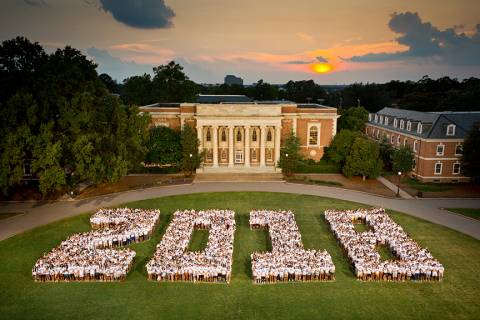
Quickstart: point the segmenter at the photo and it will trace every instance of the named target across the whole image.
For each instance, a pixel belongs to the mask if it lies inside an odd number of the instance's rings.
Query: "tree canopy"
[[[199,147],[200,141],[198,140],[196,130],[189,125],[185,124],[181,132],[181,160],[180,165],[182,170],[186,176],[191,176],[195,171],[195,169],[199,168],[203,161],[204,153],[205,152],[199,151]]]
[[[144,159],[145,150],[144,143],[147,136],[148,116],[140,115],[137,108],[123,106],[120,100],[109,93],[96,71],[96,65],[77,50],[67,46],[47,55],[38,43],[32,43],[24,38],[19,37],[12,40],[4,41],[0,46],[0,84],[8,83],[8,90],[2,91],[0,98],[0,136],[5,137],[0,140],[0,187],[4,192],[21,181],[25,166],[31,167],[31,174],[39,178],[39,189],[44,194],[67,187],[74,187],[81,181],[89,180],[95,183],[117,180]]]
[[[364,181],[366,177],[372,178],[379,177],[383,163],[379,158],[379,149],[378,144],[363,137],[357,137],[352,145],[350,153],[347,157],[343,169],[344,176],[350,177],[356,175],[361,175]]]
[[[352,107],[347,109],[341,109],[340,112],[341,115],[338,121],[338,129],[340,130],[345,129],[353,131],[359,131],[363,132],[365,128],[365,124],[368,119],[368,112],[365,108],[361,107]]]
[[[163,165],[167,164],[177,166],[182,158],[180,138],[180,132],[165,126],[157,126],[159,127],[154,127],[149,130],[149,139],[147,145],[148,152],[145,158],[145,162]]]
[[[393,152],[392,160],[392,164],[394,172],[400,172],[403,174],[405,174],[411,171],[413,167],[414,155],[410,147],[408,146],[403,146]]]
[[[300,164],[300,162],[303,158],[300,152],[300,148],[301,144],[299,139],[292,130],[287,138],[284,143],[281,147],[280,154],[280,158],[278,162],[278,167],[282,169],[282,173],[286,176],[291,176],[297,169]]]
[[[463,144],[463,152],[462,161],[463,173],[468,176],[472,177],[477,181],[480,176],[480,132],[479,128],[474,128],[470,132]]]

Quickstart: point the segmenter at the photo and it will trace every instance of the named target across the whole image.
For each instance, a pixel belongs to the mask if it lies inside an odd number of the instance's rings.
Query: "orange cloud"
[[[175,55],[173,50],[157,47],[148,43],[126,43],[124,44],[120,44],[114,45],[109,47],[109,51],[115,52],[115,53],[120,59],[125,60],[132,61],[139,64],[151,64],[155,65],[162,64],[174,59]]]

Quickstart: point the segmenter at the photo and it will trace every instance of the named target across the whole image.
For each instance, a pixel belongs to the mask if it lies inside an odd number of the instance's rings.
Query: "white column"
[[[260,145],[260,167],[265,167],[265,155],[266,137],[266,128],[265,126],[261,126]]]
[[[213,132],[213,167],[218,167],[218,126],[212,126]]]
[[[229,131],[228,136],[229,142],[228,147],[229,145],[229,152],[228,161],[229,161],[228,165],[229,167],[233,167],[234,165],[234,126],[230,125],[229,126]]]
[[[199,142],[199,151],[200,153],[203,149],[203,126],[197,124],[197,135]]]
[[[295,116],[293,120],[293,131],[296,137],[297,136],[298,138],[297,129],[297,117]]]
[[[281,128],[280,126],[276,126],[275,129],[275,148],[274,159],[275,163],[274,165],[276,166],[280,158],[280,151],[281,145],[280,147],[281,141]]]
[[[245,144],[244,159],[245,167],[250,167],[250,126],[245,126],[245,131],[244,138]]]

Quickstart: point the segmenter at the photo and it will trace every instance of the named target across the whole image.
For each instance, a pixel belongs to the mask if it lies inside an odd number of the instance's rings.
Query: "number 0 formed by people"
[[[160,210],[124,209],[100,209],[91,218],[92,231],[73,235],[37,261],[32,270],[34,281],[119,281],[125,279],[132,265],[135,254],[134,250],[120,247],[150,239],[160,216]],[[325,210],[325,219],[354,268],[358,281],[438,281],[443,278],[444,268],[427,250],[418,244],[380,208],[337,211]],[[153,257],[146,266],[149,280],[162,281],[219,282],[229,284],[231,276],[235,227],[235,211],[212,209],[199,211],[191,210],[175,211],[173,218],[155,252]],[[334,280],[335,267],[328,251],[308,250],[304,249],[301,236],[292,211],[254,210],[250,213],[250,228],[255,229],[267,228],[272,246],[272,252],[255,252],[251,254],[253,280],[255,284],[295,281],[321,281]],[[203,251],[188,251],[188,246],[196,228],[209,230],[208,243]],[[393,255],[393,259],[382,261],[377,249],[379,245],[387,246]],[[366,223],[372,230],[357,233],[354,223]]]
[[[150,239],[160,215],[160,210],[146,210],[123,208],[124,209],[98,210],[90,219],[93,231],[73,235],[37,261],[32,270],[32,275],[36,281],[119,281],[125,279],[136,253],[130,249],[114,249],[137,242],[141,242]]]
[[[334,280],[335,267],[328,251],[304,250],[300,233],[295,220],[294,214],[290,211],[255,210],[250,212],[250,225],[251,229],[268,228],[272,248],[272,252],[256,252],[251,255],[252,263],[252,272],[254,283],[297,281]]]

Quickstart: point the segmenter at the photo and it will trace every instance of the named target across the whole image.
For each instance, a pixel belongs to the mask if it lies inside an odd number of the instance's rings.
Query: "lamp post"
[[[396,196],[399,197],[399,194],[400,188],[399,188],[401,176],[402,172],[400,171],[398,171],[398,179],[397,188],[397,192]]]

